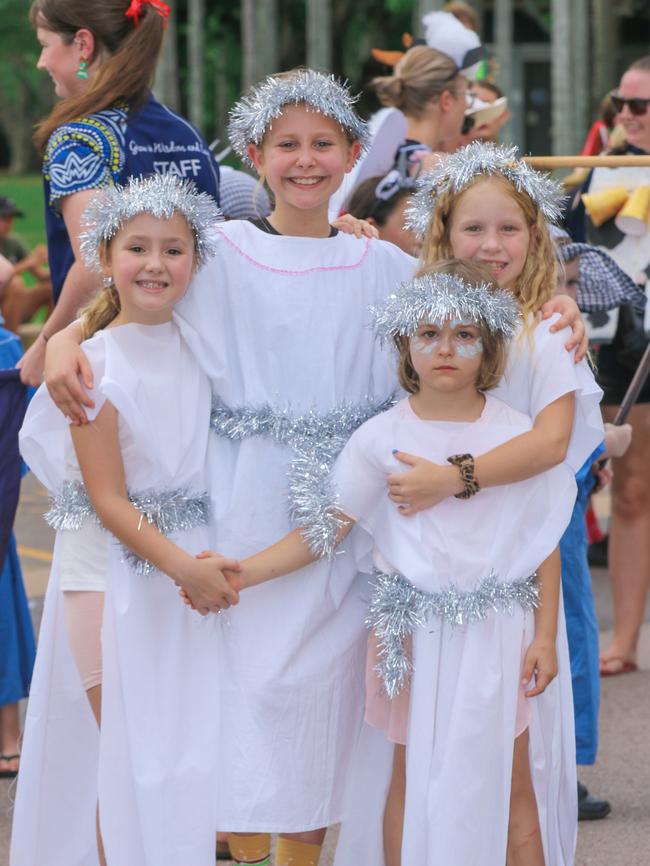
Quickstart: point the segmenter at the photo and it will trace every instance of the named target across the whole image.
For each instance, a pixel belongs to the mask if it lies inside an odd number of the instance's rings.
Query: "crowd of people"
[[[317,866],[327,827],[341,824],[334,864],[572,866],[579,819],[603,819],[613,807],[578,782],[577,770],[597,760],[600,677],[634,672],[650,572],[649,385],[645,384],[625,423],[616,414],[646,350],[646,286],[650,264],[647,217],[625,209],[646,176],[633,166],[594,169],[568,191],[497,141],[508,115],[507,98],[493,82],[470,5],[457,1],[423,19],[424,40],[403,39],[403,51],[375,51],[388,72],[370,82],[383,108],[366,123],[355,110],[355,97],[335,77],[304,68],[270,75],[243,95],[230,111],[228,138],[244,168],[219,167],[199,132],[150,93],[169,8],[159,0],[110,0],[93,8],[77,0],[34,0],[29,16],[42,51],[37,66],[52,78],[58,102],[35,132],[43,160],[47,245],[28,252],[11,233],[20,207],[0,196],[0,407],[3,449],[0,536],[0,776],[17,777],[10,866],[207,865],[217,856],[245,865]],[[56,542],[36,652],[12,526],[21,475],[28,467],[50,493]],[[635,155],[650,153],[650,57],[627,69],[585,148]],[[608,553],[616,619],[612,642],[601,654],[588,559],[590,494],[608,483],[607,459],[613,467]],[[584,317],[607,313],[611,334],[590,360]],[[24,354],[17,332],[44,305],[46,320]],[[23,732],[18,702],[29,694]]]

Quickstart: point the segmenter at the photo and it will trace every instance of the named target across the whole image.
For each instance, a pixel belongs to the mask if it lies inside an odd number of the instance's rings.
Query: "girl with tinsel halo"
[[[571,687],[565,634],[557,628],[560,576],[558,542],[571,514],[576,484],[562,465],[527,480],[486,490],[476,497],[471,458],[531,430],[531,419],[490,395],[504,373],[508,342],[519,325],[518,305],[510,292],[496,287],[487,267],[452,259],[425,269],[374,310],[376,331],[399,350],[399,380],[409,396],[360,427],[347,442],[333,469],[330,501],[304,533],[296,529],[272,547],[243,561],[235,579],[242,590],[304,566],[315,558],[308,541],[323,534],[340,543],[356,521],[364,532],[346,542],[361,560],[371,545],[374,576],[368,621],[372,629],[366,687],[366,727],[356,766],[353,798],[363,805],[363,814],[341,833],[336,862],[466,866],[479,861],[487,866],[544,866],[544,856],[528,757],[529,741],[547,790],[560,791],[565,780],[572,795],[566,815],[556,802],[564,834],[575,834],[575,773],[558,731],[571,722]],[[385,478],[394,468],[393,446],[397,442],[434,460],[465,468],[466,491],[406,521],[385,496]],[[383,856],[380,828],[385,815]],[[364,838],[357,848],[354,831]]]
[[[177,309],[199,334],[194,347],[210,378],[215,396],[211,463],[214,467],[215,547],[244,557],[273,542],[307,517],[320,498],[332,461],[354,429],[392,403],[398,387],[391,356],[376,345],[368,326],[368,306],[380,303],[398,284],[413,275],[416,261],[389,243],[343,235],[328,223],[328,201],[364,145],[367,129],[354,110],[354,99],[335,79],[306,69],[270,77],[254,88],[231,110],[230,138],[237,153],[253,165],[274,194],[275,207],[268,219],[228,222],[216,230],[217,253],[196,276],[191,292]],[[214,661],[220,666],[221,718],[214,728],[219,750],[218,828],[232,831],[231,849],[237,863],[269,863],[269,832],[280,833],[275,855],[278,866],[316,864],[326,827],[344,818],[344,798],[351,758],[362,720],[365,649],[363,586],[353,557],[349,553],[310,565],[306,574],[253,589],[227,617],[224,655]],[[75,372],[86,368],[75,327],[50,342],[47,360],[57,401],[72,417],[81,418],[84,397]],[[432,492],[441,498],[457,491],[458,472],[450,485]]]
[[[238,601],[220,568],[237,562],[219,557],[195,558],[206,547],[210,500],[205,484],[211,398],[210,385],[186,342],[188,327],[171,316],[175,302],[185,295],[192,274],[211,252],[219,213],[212,198],[175,177],[158,175],[98,194],[85,213],[81,247],[86,263],[104,276],[104,287],[82,314],[83,346],[96,381],[88,424],[70,427],[42,386],[31,403],[19,438],[23,457],[54,498],[46,519],[58,530],[27,716],[12,835],[11,866],[67,866],[106,862],[132,866],[153,863],[206,865],[214,861],[217,687],[214,659],[219,651],[219,620],[187,614],[176,593],[181,586],[203,615]]]
[[[58,102],[36,128],[34,142],[43,156],[42,168],[45,205],[45,225],[54,310],[20,363],[22,381],[35,386],[41,385],[47,340],[73,320],[79,307],[86,303],[96,289],[93,272],[86,267],[78,246],[81,216],[98,189],[111,184],[123,185],[132,177],[142,177],[152,173],[167,173],[187,178],[219,202],[219,168],[205,140],[187,120],[156,100],[151,91],[170,8],[163,0],[104,0],[90,3],[85,0],[32,0],[29,14],[40,48],[37,68],[51,79]]]

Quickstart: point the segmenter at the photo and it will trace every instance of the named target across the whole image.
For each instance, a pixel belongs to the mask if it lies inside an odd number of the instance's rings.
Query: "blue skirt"
[[[17,552],[15,538],[12,533],[9,543],[8,552],[0,576],[0,706],[15,703],[28,695],[36,651],[34,633]]]

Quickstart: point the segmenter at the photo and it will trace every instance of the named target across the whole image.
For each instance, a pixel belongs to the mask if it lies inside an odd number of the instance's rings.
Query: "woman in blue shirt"
[[[97,188],[156,172],[171,173],[194,180],[199,190],[207,192],[218,200],[219,168],[202,137],[189,122],[156,101],[150,90],[163,39],[163,27],[170,8],[160,0],[110,0],[89,4],[84,0],[35,0],[29,13],[42,49],[37,67],[51,75],[59,102],[37,129],[34,142],[44,152],[43,167],[47,240],[55,307],[42,332],[21,362],[23,381],[37,386],[41,382],[47,339],[70,322],[78,310],[97,289],[97,277],[84,266],[78,253],[81,216]]]

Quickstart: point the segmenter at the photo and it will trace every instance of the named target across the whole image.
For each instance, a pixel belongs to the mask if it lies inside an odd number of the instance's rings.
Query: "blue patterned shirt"
[[[199,190],[209,193],[218,201],[219,169],[203,138],[189,122],[158,102],[152,94],[143,106],[130,115],[126,106],[107,109],[61,126],[52,133],[48,142],[42,167],[45,191],[45,215],[48,251],[54,297],[57,301],[68,272],[74,261],[74,256],[66,228],[59,209],[61,198],[84,190],[97,189],[110,184],[123,184],[131,177],[145,176],[154,173],[170,173],[193,180]]]

